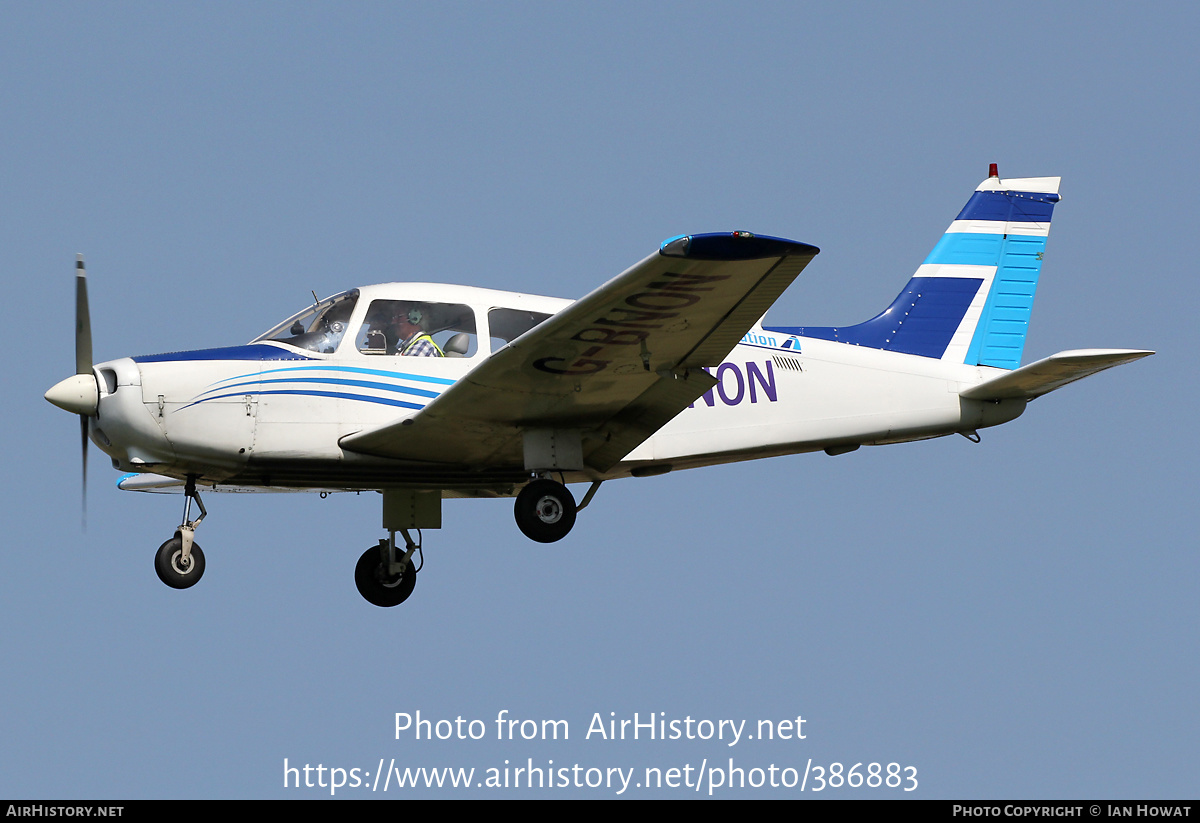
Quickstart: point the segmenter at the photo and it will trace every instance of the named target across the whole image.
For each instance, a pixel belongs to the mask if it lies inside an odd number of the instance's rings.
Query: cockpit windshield
[[[274,341],[321,353],[334,353],[343,337],[359,296],[359,291],[354,289],[320,301],[284,321],[252,342]]]

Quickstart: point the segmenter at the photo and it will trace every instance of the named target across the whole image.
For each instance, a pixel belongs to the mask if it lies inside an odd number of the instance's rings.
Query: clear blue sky
[[[1197,782],[1198,605],[1195,254],[1200,15],[1191,4],[767,4],[5,3],[0,39],[0,268],[10,378],[0,397],[5,424],[0,565],[0,797],[328,797],[328,789],[284,790],[284,762],[375,772],[381,759],[409,766],[625,768],[728,763],[747,769],[877,761],[917,767],[918,797],[1195,797]],[[536,546],[516,531],[509,501],[447,501],[444,529],[426,534],[426,568],[410,603],[387,611],[363,603],[351,580],[356,557],[380,536],[377,496],[209,495],[201,536],[209,569],[197,588],[172,592],[154,577],[153,552],[179,522],[181,498],[119,492],[104,456],[92,449],[88,533],[79,530],[78,422],[43,401],[41,392],[71,372],[73,255],[87,254],[96,358],[245,342],[319,295],[386,280],[438,281],[578,297],[679,233],[743,229],[814,243],[823,251],[769,315],[774,323],[832,325],[866,319],[891,301],[992,163],[1006,176],[1063,176],[1025,360],[1076,347],[1157,348],[1159,355],[1061,390],[974,445],[961,438],[763,461],[606,485],[565,542]],[[585,741],[592,716],[804,721],[804,741]],[[486,741],[395,740],[395,712],[488,722]],[[495,741],[495,716],[569,721],[568,742]],[[613,797],[611,788],[433,792],[433,796]],[[625,796],[692,797],[691,789],[641,789]],[[718,792],[718,796],[796,796],[797,790]],[[403,797],[346,788],[338,797]]]

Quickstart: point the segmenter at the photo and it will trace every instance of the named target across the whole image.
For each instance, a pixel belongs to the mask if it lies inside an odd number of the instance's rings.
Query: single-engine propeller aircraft
[[[978,430],[1018,418],[1028,401],[1096,372],[1152,354],[1145,350],[1089,349],[1062,352],[1022,367],[1020,361],[1060,177],[1001,180],[995,165],[897,298],[879,315],[858,325],[831,327],[763,325],[765,312],[819,251],[809,244],[743,232],[674,236],[647,258],[577,301],[459,286],[400,282],[361,287],[316,302],[245,345],[116,359],[93,365],[85,269],[80,257],[76,282],[76,374],[46,392],[48,401],[81,417],[85,473],[88,436],[123,473],[120,489],[184,492],[183,522],[156,554],[156,571],[166,585],[186,589],[201,579],[206,560],[193,535],[206,513],[199,491],[380,491],[386,537],[361,555],[354,574],[359,591],[372,604],[391,607],[408,599],[422,564],[420,529],[440,528],[443,498],[514,496],[516,524],[531,540],[549,543],[564,538],[605,480],[802,452],[839,455],[861,447],[960,434],[978,442]],[[565,483],[591,483],[578,506]]]

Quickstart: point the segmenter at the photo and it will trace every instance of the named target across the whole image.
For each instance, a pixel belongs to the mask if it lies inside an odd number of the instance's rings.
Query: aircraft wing
[[[1112,367],[1154,354],[1149,350],[1087,349],[1060,352],[962,391],[959,396],[975,400],[996,400],[1020,398],[1033,399],[1075,381]]]
[[[348,451],[402,459],[484,466],[523,465],[523,432],[529,428],[582,433],[582,463],[597,471],[604,472],[716,384],[701,367],[716,367],[817,253],[817,247],[791,241],[736,232],[678,237],[664,243],[657,252],[502,348],[414,416],[343,437],[339,444]]]

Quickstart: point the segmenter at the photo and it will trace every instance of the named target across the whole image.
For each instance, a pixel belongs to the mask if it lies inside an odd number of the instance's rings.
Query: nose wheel
[[[189,475],[185,485],[185,501],[183,522],[177,529],[173,538],[162,544],[156,553],[155,564],[156,573],[163,583],[175,589],[189,588],[199,582],[205,568],[205,559],[199,545],[194,542],[194,532],[206,515],[206,511],[196,487],[195,477]],[[189,519],[193,498],[200,510],[200,516],[193,520]]]
[[[182,539],[178,535],[162,544],[156,553],[155,568],[157,575],[164,584],[176,589],[186,589],[196,584],[204,573],[205,565],[204,555],[199,545],[193,542],[188,555],[184,556]]]
[[[576,519],[577,508],[574,498],[564,485],[550,479],[539,479],[531,482],[519,493],[515,501],[514,514],[518,527],[527,537],[538,542],[549,543],[561,540],[571,531]]]

